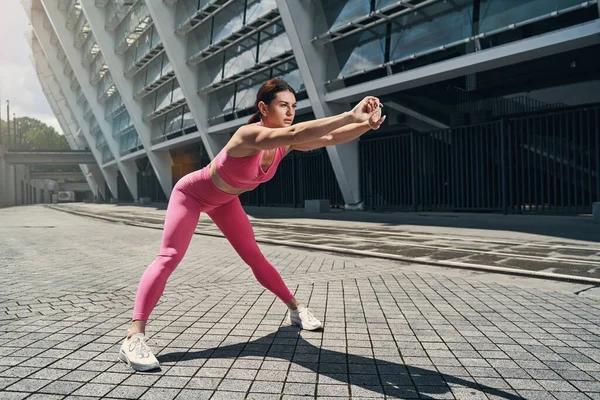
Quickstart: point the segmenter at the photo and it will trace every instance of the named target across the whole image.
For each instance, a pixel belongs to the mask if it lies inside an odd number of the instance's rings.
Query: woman
[[[208,166],[187,175],[177,182],[171,194],[165,218],[162,245],[157,258],[145,271],[140,281],[130,330],[120,349],[119,358],[136,370],[143,371],[158,368],[159,363],[146,344],[145,327],[149,316],[163,292],[168,278],[183,258],[197,225],[201,211],[207,213],[241,257],[251,268],[259,283],[274,294],[288,306],[290,322],[303,329],[314,330],[322,327],[321,322],[316,319],[309,310],[296,300],[283,281],[276,269],[269,263],[261,252],[255,240],[253,230],[238,198],[239,194],[253,189],[272,178],[282,158],[292,150],[305,151],[351,141],[371,129],[378,129],[385,119],[381,114],[381,105],[376,97],[366,97],[352,110],[339,115],[293,125],[296,103],[294,90],[283,80],[271,79],[261,86],[257,95],[256,105],[257,111],[250,119],[247,125],[240,127],[226,145]]]

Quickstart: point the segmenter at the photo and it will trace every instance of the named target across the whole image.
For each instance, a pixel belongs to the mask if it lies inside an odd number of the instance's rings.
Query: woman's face
[[[263,125],[276,128],[290,126],[293,122],[295,116],[296,102],[294,94],[289,91],[282,91],[277,93],[275,97],[268,106],[262,102],[261,106]]]

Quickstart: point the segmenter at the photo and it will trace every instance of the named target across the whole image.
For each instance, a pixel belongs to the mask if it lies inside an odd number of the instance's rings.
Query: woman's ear
[[[258,108],[262,116],[266,116],[267,114],[267,104],[262,101],[261,100],[258,104]]]

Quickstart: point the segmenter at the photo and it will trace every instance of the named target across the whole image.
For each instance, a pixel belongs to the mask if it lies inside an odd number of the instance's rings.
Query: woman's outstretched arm
[[[360,123],[353,123],[334,130],[328,134],[321,137],[315,140],[304,143],[292,145],[290,150],[307,151],[316,149],[328,146],[341,144],[349,142],[357,138],[372,129],[377,130],[385,120],[385,116],[381,117],[381,111],[379,110],[374,113],[368,121]]]
[[[374,97],[368,96],[359,103],[350,111],[334,116],[301,123],[288,127],[282,128],[270,128],[254,125],[247,125],[239,128],[234,137],[237,136],[238,145],[242,145],[259,150],[265,150],[284,146],[295,145],[312,141],[320,138],[339,128],[352,124],[360,124],[367,121],[379,108],[379,100]]]

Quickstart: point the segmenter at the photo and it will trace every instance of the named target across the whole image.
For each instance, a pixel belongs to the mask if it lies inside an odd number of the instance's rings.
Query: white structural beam
[[[33,55],[38,76],[45,95],[72,149],[83,149],[85,145],[82,140],[78,140],[79,136],[77,132],[80,129],[75,120],[68,104],[59,86],[43,52],[39,47],[39,43],[35,37],[35,45],[32,39],[32,50],[37,52]],[[93,175],[90,170],[95,167],[84,164],[80,164],[79,166],[90,188],[94,194],[100,193],[104,199],[106,197],[104,179],[100,174]],[[97,150],[94,155],[97,164],[101,156]]]
[[[335,53],[330,51],[318,43],[311,40],[316,27],[326,28],[320,2],[291,0],[277,0],[277,5],[286,31],[293,49],[296,60],[316,118],[322,118],[340,113],[349,109],[348,104],[327,104],[324,100],[326,89],[324,83],[326,79],[328,69],[332,67],[331,61],[335,62]],[[363,209],[363,204],[360,192],[359,154],[358,139],[345,144],[326,147],[338,183],[348,210]]]
[[[67,14],[59,9],[57,3],[51,0],[41,0],[42,4],[58,38],[64,52],[76,78],[80,83],[81,89],[85,96],[101,131],[129,190],[134,199],[138,199],[137,174],[137,166],[134,161],[128,161],[122,162],[120,159],[120,145],[112,135],[112,128],[104,118],[103,107],[100,103],[95,92],[95,88],[89,84],[90,71],[82,65],[82,54],[74,45],[74,40],[73,33],[68,30],[66,25],[67,19]],[[119,197],[118,192],[114,192],[117,198]]]
[[[187,63],[187,37],[175,35],[176,8],[162,1],[146,1],[146,5],[150,13],[156,29],[160,37],[186,100],[197,127],[202,142],[211,160],[212,160],[225,145],[229,139],[229,135],[208,134],[208,102],[206,98],[198,93],[199,81],[196,67]]]
[[[125,77],[125,58],[114,51],[116,43],[114,33],[105,29],[105,11],[99,9],[91,2],[81,1],[82,8],[106,63],[111,72],[111,76],[120,94],[124,105],[133,121],[135,127],[146,154],[161,186],[166,196],[170,198],[172,187],[172,160],[169,151],[151,151],[152,123],[143,119],[143,104],[134,98],[134,87],[133,82]],[[155,125],[154,129],[158,129]]]
[[[535,59],[600,43],[600,19],[526,39],[481,51],[385,77],[330,92],[325,95],[325,101],[330,102],[339,102],[356,101],[367,95],[380,96],[454,78]]]
[[[73,117],[81,130],[91,150],[98,165],[101,165],[102,156],[95,145],[95,141],[91,133],[89,125],[83,116],[83,110],[78,106],[77,101],[76,94],[71,90],[69,81],[63,72],[58,59],[58,48],[50,43],[50,37],[43,26],[43,22],[45,17],[44,10],[32,10],[32,26],[36,39],[44,53],[36,56],[37,50],[33,49],[33,54],[36,60],[42,61],[40,57],[44,57],[43,59],[52,71],[57,84],[60,88]],[[101,176],[113,194],[117,196],[118,190],[116,170],[112,169],[100,169]],[[102,183],[99,175],[97,171],[94,175],[97,183]],[[100,193],[102,193],[105,199],[108,199],[107,195],[102,188]]]

